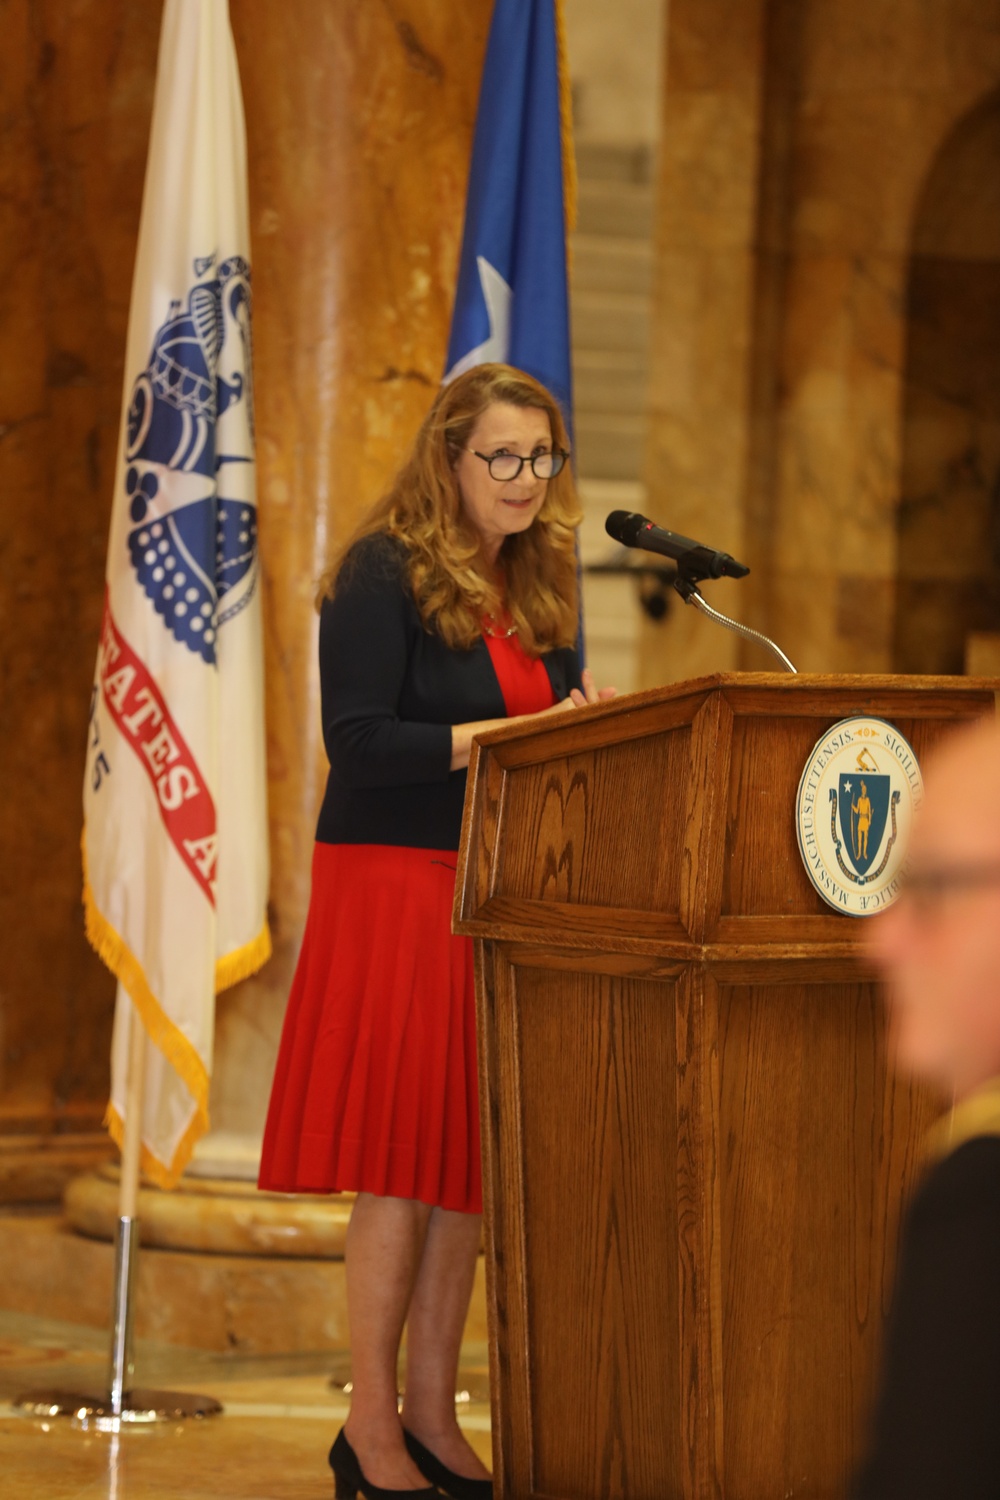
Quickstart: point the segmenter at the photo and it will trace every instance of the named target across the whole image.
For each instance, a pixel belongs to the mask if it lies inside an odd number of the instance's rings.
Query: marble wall
[[[893,656],[898,670],[962,672],[970,635],[1000,627],[1000,338],[1000,92],[996,92],[961,120],[941,146],[925,184],[916,212],[906,300],[908,329],[901,442],[902,462]]]
[[[213,1109],[216,1125],[238,1131],[260,1130],[287,987],[307,901],[312,832],[322,787],[315,665],[314,582],[330,549],[386,481],[430,399],[443,364],[489,0],[451,7],[431,0],[321,7],[308,0],[230,0],[247,114],[254,269],[261,556],[263,562],[275,957],[259,978],[220,997]],[[0,1194],[49,1193],[60,1172],[50,1148],[45,1174],[31,1167],[54,1132],[96,1151],[107,1088],[113,981],[85,944],[80,907],[80,797],[84,740],[101,602],[128,305],[162,7],[123,0],[7,0],[0,63],[0,171],[7,210],[0,218],[0,631],[4,683],[0,778],[0,915],[8,939],[0,986]]]
[[[952,131],[1000,84],[1000,2],[988,0],[759,0],[735,8],[727,0],[671,0],[666,41],[668,80],[664,99],[652,431],[646,465],[653,513],[744,556],[754,569],[746,585],[716,585],[711,597],[776,636],[802,669],[873,671],[907,664],[897,644],[897,576],[910,343],[907,300],[919,206],[940,149]],[[723,665],[765,666],[758,648],[741,649],[686,611],[659,634],[657,666],[663,679]],[[1000,162],[980,149],[971,194],[991,196]]]
[[[659,137],[662,35],[668,0],[618,0],[611,6],[604,0],[563,0],[569,65],[573,88],[574,129],[577,140],[631,146],[642,143],[654,145]]]
[[[645,466],[651,515],[746,557],[752,578],[713,586],[712,599],[775,634],[804,669],[859,669],[956,663],[964,630],[995,630],[998,601],[996,369],[991,308],[1000,315],[997,90],[1000,80],[1000,0],[671,0],[665,19],[650,434]],[[0,66],[0,413],[0,636],[3,730],[0,740],[0,916],[8,939],[0,979],[0,1193],[50,1192],[61,1171],[103,1148],[99,1125],[106,1095],[113,982],[85,944],[79,902],[80,775],[101,597],[128,306],[161,7],[124,0],[6,0]],[[255,282],[261,539],[264,581],[275,958],[262,975],[220,997],[213,1109],[219,1128],[252,1136],[262,1122],[273,1055],[306,905],[313,820],[322,788],[311,595],[324,558],[389,475],[430,398],[443,361],[489,1],[398,0],[319,6],[312,0],[229,0],[246,101]],[[646,684],[767,660],[680,607],[663,626],[647,627],[641,678]],[[975,559],[986,605],[945,639],[962,578]],[[941,544],[961,515],[961,559]]]
[[[0,746],[0,923],[5,937],[0,976],[0,1194],[51,1190],[52,1174],[35,1172],[43,1154],[51,1164],[104,1141],[99,1129],[106,1096],[114,982],[89,949],[83,933],[79,847],[84,743],[100,613],[131,269],[139,210],[158,26],[156,7],[8,0],[0,52],[0,156],[4,209],[0,217],[0,643],[3,683]]]
[[[666,35],[666,72],[660,156],[648,434],[645,469],[649,514],[674,531],[702,538],[740,558],[746,552],[745,483],[750,442],[750,398],[761,119],[763,107],[767,0],[746,0],[737,7],[722,0],[669,0]],[[645,628],[642,674],[645,687],[738,665],[738,643],[678,603],[663,624]],[[727,612],[741,609],[741,585],[723,580],[712,588],[712,601]]]

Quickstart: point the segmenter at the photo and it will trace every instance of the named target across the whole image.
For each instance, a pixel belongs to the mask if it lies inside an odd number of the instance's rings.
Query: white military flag
[[[266,918],[268,863],[262,650],[254,452],[249,233],[244,117],[227,0],[166,0],[129,322],[121,424],[107,563],[105,606],[93,693],[84,790],[84,897],[89,940],[119,979],[108,1127],[122,1141],[129,1021],[133,1006],[150,1038],[142,1116],[142,1167],[164,1186],[176,1182],[207,1123],[216,992],[257,969],[271,953]]]

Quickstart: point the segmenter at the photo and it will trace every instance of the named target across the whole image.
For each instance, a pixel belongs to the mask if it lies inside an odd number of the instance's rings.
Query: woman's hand
[[[547,714],[551,714],[608,701],[617,696],[617,689],[613,687],[597,689],[590,669],[584,669],[582,673],[582,690],[573,688],[568,696],[548,709],[541,711],[541,715],[532,715],[523,717],[536,717]]]
[[[519,715],[507,718],[456,725],[452,726],[452,744],[451,771],[468,767],[473,737],[492,729],[532,720],[607,701],[615,697],[618,691],[613,687],[597,690],[590,669],[584,669],[582,676],[583,691],[573,688],[568,696],[551,707],[533,714]]]
[[[575,707],[583,707],[601,702],[611,701],[617,694],[617,689],[613,687],[597,689],[594,682],[593,676],[589,668],[584,668],[582,675],[582,690],[572,689],[570,696]]]

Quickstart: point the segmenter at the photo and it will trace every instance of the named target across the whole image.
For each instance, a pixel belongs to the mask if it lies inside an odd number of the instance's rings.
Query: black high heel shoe
[[[493,1479],[474,1479],[459,1475],[448,1468],[411,1433],[404,1428],[404,1438],[408,1452],[424,1477],[452,1500],[493,1500]]]
[[[336,1500],[354,1500],[359,1492],[367,1500],[440,1500],[439,1491],[432,1485],[426,1488],[401,1490],[378,1487],[367,1481],[352,1447],[341,1428],[332,1446],[328,1458],[334,1476]]]

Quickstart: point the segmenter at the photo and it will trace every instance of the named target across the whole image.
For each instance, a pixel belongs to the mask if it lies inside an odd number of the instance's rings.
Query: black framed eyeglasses
[[[537,453],[526,458],[516,454],[506,452],[489,455],[470,449],[473,454],[487,464],[491,478],[499,482],[509,482],[519,477],[525,464],[529,464],[535,477],[542,480],[549,480],[559,474],[570,454],[565,451],[556,449]]]

